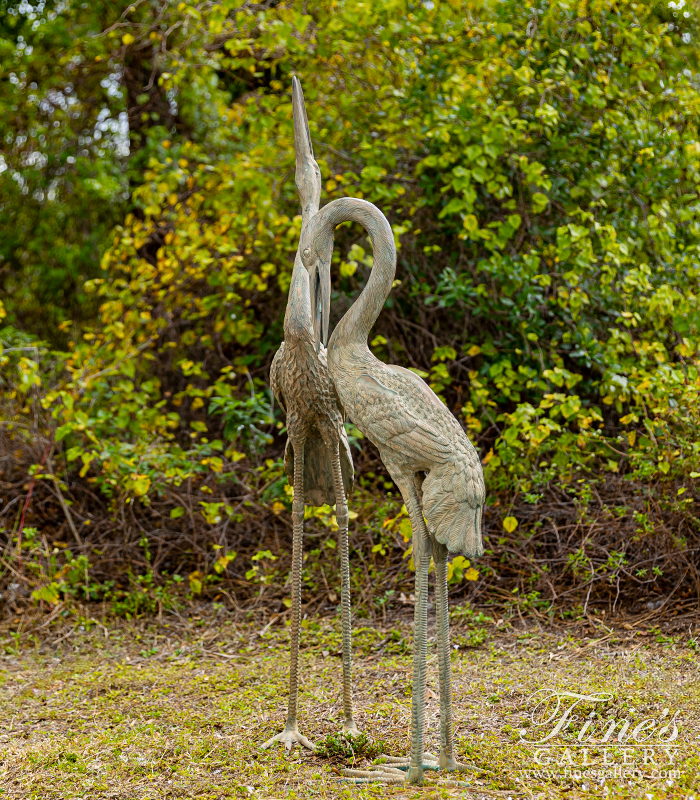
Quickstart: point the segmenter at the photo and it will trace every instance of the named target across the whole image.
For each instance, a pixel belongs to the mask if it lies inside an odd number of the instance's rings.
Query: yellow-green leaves
[[[18,387],[19,391],[25,394],[29,392],[33,387],[37,387],[41,384],[41,380],[39,372],[39,365],[32,359],[25,357],[20,357],[17,364],[18,378]]]
[[[208,524],[215,525],[222,521],[222,513],[221,509],[226,505],[222,502],[210,502],[200,501],[199,505],[202,507],[202,514]]]
[[[462,580],[471,581],[476,581],[479,577],[478,571],[471,566],[469,560],[462,556],[455,556],[447,565],[447,581],[451,584],[459,584]]]
[[[225,551],[219,556],[214,565],[214,568],[217,574],[223,573],[231,562],[235,559],[237,555],[235,551]],[[221,549],[219,545],[217,549]]]
[[[192,594],[195,595],[201,594],[203,586],[202,575],[199,571],[194,571],[188,576],[189,582],[189,587]]]
[[[32,598],[36,601],[43,601],[52,604],[57,604],[60,599],[60,593],[59,595],[60,588],[58,584],[54,582],[43,586],[38,589],[32,591]]]
[[[406,543],[412,539],[412,526],[409,518],[406,515],[401,521],[398,527],[399,532],[402,536],[403,539]]]
[[[532,210],[534,214],[538,214],[542,212],[548,205],[549,201],[546,195],[540,192],[535,192],[532,197]]]
[[[511,516],[506,516],[503,520],[502,524],[504,529],[508,533],[513,533],[518,526],[518,521],[515,517]]]
[[[412,527],[405,505],[402,505],[401,509],[395,518],[386,518],[383,523],[382,527],[390,531],[396,531],[401,537],[404,543],[410,542],[413,534]]]
[[[365,4],[341,0],[316,3],[312,18],[286,3],[259,9],[216,4],[205,15],[191,4],[172,4],[158,16],[145,4],[114,26],[80,4],[42,25],[11,71],[48,77],[36,90],[8,83],[7,186],[5,254],[16,290],[3,297],[11,319],[41,320],[48,305],[62,318],[58,332],[64,352],[49,370],[19,333],[2,335],[3,390],[22,416],[36,398],[51,417],[58,441],[83,478],[111,495],[145,502],[168,486],[245,467],[270,447],[276,430],[265,385],[270,358],[282,335],[281,321],[302,224],[296,187],[289,74],[303,78],[312,137],[323,180],[322,203],[344,195],[365,197],[388,214],[399,250],[396,282],[371,341],[380,357],[412,367],[492,450],[486,473],[494,489],[543,469],[564,478],[575,468],[609,463],[669,476],[692,456],[692,435],[680,420],[696,420],[700,319],[697,315],[700,244],[698,90],[692,77],[694,53],[677,31],[665,30],[653,4],[549,4],[534,15],[532,3],[481,4],[465,11],[461,4]],[[370,243],[357,225],[338,228],[334,277],[339,309],[356,297],[373,260]],[[112,90],[107,74],[131,75],[124,62],[137,47],[153,84]],[[45,117],[40,101],[69,81],[74,103]],[[194,508],[202,524],[213,525],[228,512],[205,505]],[[118,137],[120,115],[129,113],[129,146]],[[75,43],[57,61],[50,41]],[[289,499],[275,495],[269,508],[283,514]],[[402,540],[411,526],[402,516],[395,529]],[[562,46],[560,31],[571,31],[575,39]],[[44,152],[60,170],[42,167]]]
[[[141,474],[132,473],[126,487],[129,490],[137,497],[142,497],[147,494],[151,484],[151,480],[149,476]]]

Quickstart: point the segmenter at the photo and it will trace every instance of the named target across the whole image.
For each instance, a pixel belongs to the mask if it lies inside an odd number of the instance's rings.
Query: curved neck
[[[351,198],[341,198],[324,207],[316,217],[323,215],[323,227],[332,237],[335,226],[345,221],[356,221],[365,228],[372,243],[374,257],[373,266],[369,279],[359,297],[337,325],[328,344],[328,353],[335,347],[342,347],[354,345],[366,345],[368,336],[392,288],[396,265],[396,252],[393,233],[385,215],[373,204],[363,200]]]

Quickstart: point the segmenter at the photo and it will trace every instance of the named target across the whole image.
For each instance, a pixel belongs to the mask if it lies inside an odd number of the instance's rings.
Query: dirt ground
[[[0,798],[159,800],[165,798],[501,798],[567,797],[694,798],[700,787],[700,681],[697,643],[690,632],[669,633],[649,622],[555,628],[528,621],[489,620],[456,611],[453,629],[454,707],[458,758],[475,769],[456,777],[428,771],[423,787],[348,784],[339,780],[342,766],[368,766],[378,751],[397,756],[408,752],[411,678],[410,619],[404,618],[378,628],[356,621],[354,637],[354,680],[357,724],[367,736],[354,745],[338,735],[342,725],[340,639],[337,619],[308,619],[304,621],[299,730],[321,746],[318,753],[260,749],[261,743],[283,728],[287,700],[288,629],[283,622],[264,625],[233,620],[221,612],[160,620],[98,621],[87,616],[22,630],[17,626],[6,635],[0,666]],[[430,641],[426,729],[428,749],[439,751],[439,705],[434,641]],[[564,710],[577,701],[567,725],[540,745],[532,744],[550,733]],[[551,712],[556,691],[563,705],[547,724],[537,725]],[[620,723],[606,743],[601,739],[611,720]],[[538,715],[537,701],[548,698],[547,713]],[[628,720],[627,739],[613,741]],[[587,701],[565,696],[562,691],[587,696]],[[580,737],[581,725],[588,719],[591,727]]]

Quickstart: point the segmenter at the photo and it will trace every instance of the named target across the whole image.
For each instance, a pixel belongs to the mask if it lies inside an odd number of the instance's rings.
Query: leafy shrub
[[[83,513],[80,536],[119,549],[141,558],[141,578],[187,565],[191,593],[217,590],[214,545],[239,555],[231,569],[243,586],[281,595],[284,560],[251,561],[261,551],[280,559],[286,548],[277,537],[290,502],[281,465],[283,423],[272,411],[266,386],[268,364],[282,337],[282,316],[301,224],[295,187],[289,83],[292,72],[303,80],[316,152],[324,180],[324,201],[348,194],[374,201],[388,214],[400,249],[396,283],[370,344],[379,357],[408,365],[430,382],[482,448],[490,500],[486,560],[477,567],[453,560],[449,580],[472,600],[484,592],[535,614],[574,591],[585,612],[592,587],[614,607],[622,593],[667,592],[689,579],[699,531],[692,504],[700,468],[697,284],[700,240],[697,13],[635,2],[412,4],[317,3],[306,15],[292,4],[233,8],[211,1],[193,15],[186,4],[166,6],[158,17],[149,5],[135,6],[116,27],[118,7],[13,10],[1,31],[0,55],[15,77],[0,88],[0,104],[23,112],[0,115],[6,149],[0,167],[0,254],[10,326],[2,331],[1,408],[16,443],[37,462],[47,446],[64,477],[63,487]],[[368,444],[351,428],[361,470],[358,528],[370,550],[354,580],[376,582],[379,610],[394,602],[409,558],[405,522],[395,507],[395,490]],[[354,299],[373,261],[364,232],[350,225],[339,228],[333,266],[336,316]],[[137,545],[144,530],[159,545],[154,565],[144,565]],[[308,587],[322,585],[323,547],[313,548]],[[329,509],[310,516],[317,530],[333,526]],[[85,232],[62,223],[65,213],[81,219]],[[6,519],[10,545],[18,526]],[[39,314],[49,297],[58,310]]]

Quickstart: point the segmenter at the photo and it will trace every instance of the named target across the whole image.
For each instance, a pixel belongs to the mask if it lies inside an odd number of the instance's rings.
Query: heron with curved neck
[[[313,284],[319,286],[320,314],[314,314],[315,341],[327,340],[330,299],[330,270],[335,226],[346,221],[358,222],[366,229],[372,243],[374,259],[370,277],[360,296],[337,325],[328,344],[328,368],[343,408],[356,427],[377,446],[384,464],[403,497],[413,527],[412,551],[415,567],[415,591],[411,758],[393,760],[393,764],[375,771],[348,770],[344,773],[358,782],[381,778],[390,783],[421,783],[424,768],[440,768],[452,771],[469,768],[457,762],[454,754],[447,584],[447,553],[463,552],[469,559],[482,555],[482,510],[486,496],[480,458],[460,424],[427,384],[410,370],[381,362],[370,351],[366,340],[392,288],[395,273],[396,255],[393,233],[385,216],[372,204],[361,199],[341,198],[320,209],[301,234],[300,249]],[[438,662],[440,695],[441,747],[438,757],[423,752],[427,633],[428,572],[432,555],[435,564]],[[407,776],[400,768],[407,767]]]
[[[317,315],[318,271],[311,277],[297,251],[292,274],[284,324],[284,340],[271,365],[270,381],[273,394],[286,414],[288,438],[285,454],[285,469],[293,486],[293,539],[291,585],[290,695],[285,729],[262,746],[268,747],[279,740],[289,750],[296,743],[313,750],[313,744],[298,731],[298,665],[301,594],[303,525],[305,505],[336,505],[341,566],[341,597],[344,731],[359,734],[353,718],[351,682],[351,629],[347,494],[352,486],[353,468],[344,422],[344,415],[327,368],[326,351],[315,342],[313,317]],[[321,173],[314,157],[302,91],[298,79],[294,76],[292,90],[296,163],[296,183],[302,207],[302,232],[318,210],[321,190]]]

